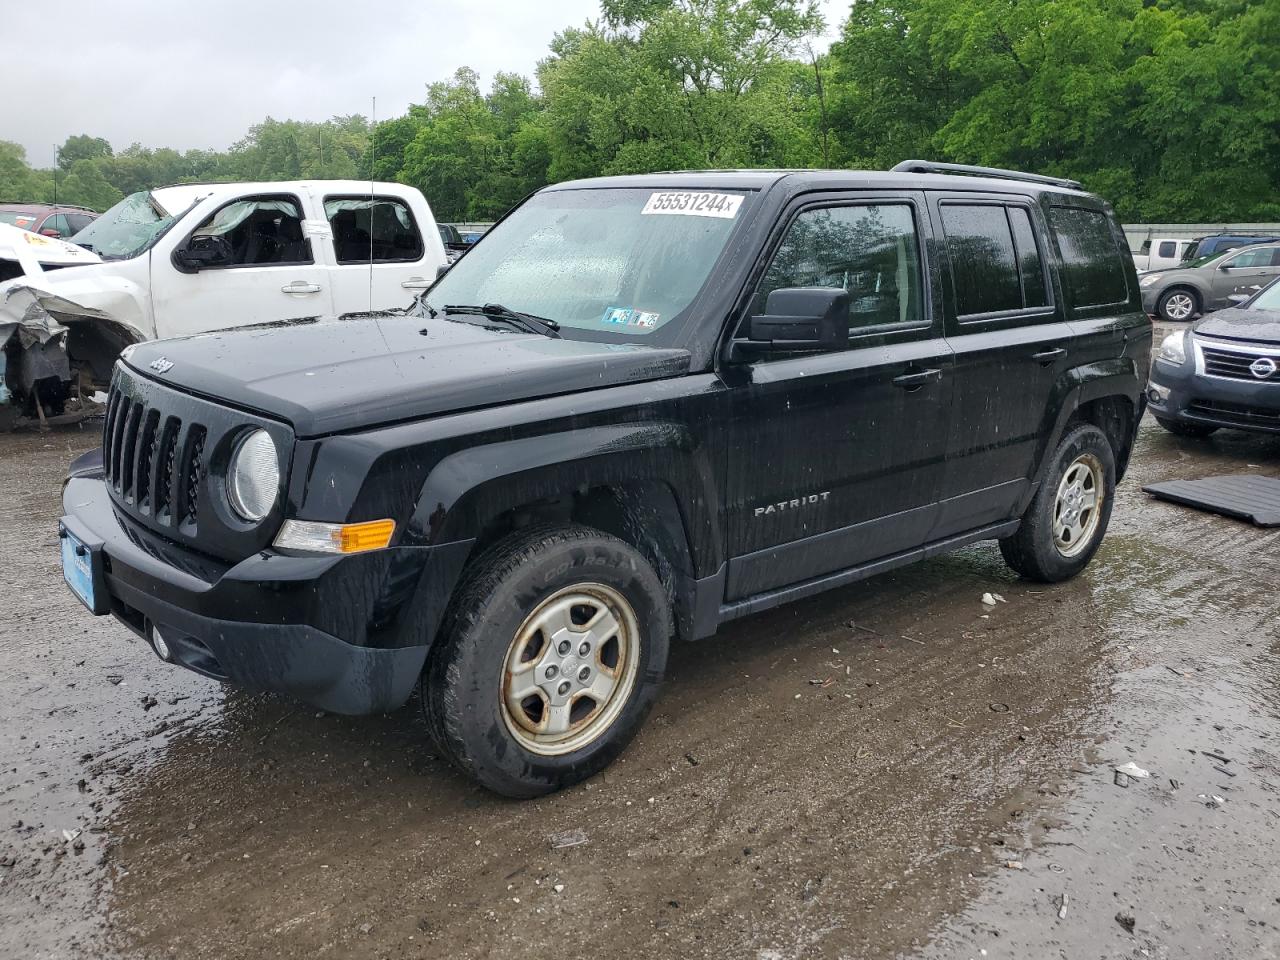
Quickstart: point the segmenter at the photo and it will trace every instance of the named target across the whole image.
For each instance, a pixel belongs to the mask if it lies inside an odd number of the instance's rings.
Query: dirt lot
[[[108,618],[92,619],[60,584],[55,532],[61,473],[73,455],[97,442],[92,431],[0,438],[0,885],[0,956],[246,958],[630,956],[663,957],[1256,958],[1280,956],[1280,711],[1279,534],[1146,499],[1142,482],[1243,470],[1280,476],[1280,441],[1227,433],[1203,442],[1176,440],[1146,423],[1102,553],[1081,579],[1051,589],[1017,581],[990,544],[728,626],[716,638],[675,651],[665,696],[623,762],[586,785],[537,802],[509,803],[471,786],[433,755],[414,704],[394,716],[354,719],[323,715],[283,698],[243,695],[163,664]],[[1119,787],[1112,768],[1132,760],[1152,774]],[[551,838],[576,829],[589,842],[556,849]],[[989,610],[979,600],[987,590],[1007,599]]]

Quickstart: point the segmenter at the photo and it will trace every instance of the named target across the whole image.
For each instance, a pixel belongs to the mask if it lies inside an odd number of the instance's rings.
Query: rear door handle
[[[1061,358],[1067,355],[1067,350],[1060,347],[1056,347],[1051,349],[1039,352],[1032,355],[1033,360],[1043,365],[1048,365]]]
[[[892,382],[896,386],[911,391],[915,390],[930,382],[937,382],[941,380],[941,369],[926,369],[904,374],[894,378]]]
[[[424,278],[415,276],[402,281],[401,286],[407,289],[424,289],[430,286],[430,282]]]
[[[295,281],[281,287],[282,292],[290,295],[309,294],[321,292],[321,285],[304,281]]]

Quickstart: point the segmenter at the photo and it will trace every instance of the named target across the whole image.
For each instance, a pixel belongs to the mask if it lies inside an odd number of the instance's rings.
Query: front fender
[[[680,511],[694,576],[705,576],[718,566],[723,552],[717,525],[718,498],[708,452],[697,443],[688,428],[678,423],[654,421],[590,427],[475,446],[452,453],[437,463],[427,477],[408,527],[431,544],[478,538],[488,523],[505,512],[522,505],[600,487],[621,487],[639,482],[659,482],[669,488]]]

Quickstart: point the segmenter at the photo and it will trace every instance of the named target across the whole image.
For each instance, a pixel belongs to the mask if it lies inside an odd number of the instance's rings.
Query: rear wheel
[[[1019,530],[1012,536],[1000,541],[1001,551],[1009,566],[1026,578],[1042,582],[1058,582],[1075,576],[1089,563],[1101,542],[1110,518],[1115,487],[1115,458],[1109,440],[1101,430],[1091,425],[1081,425],[1068,432],[1053,454],[1039,490],[1024,514]]]
[[[509,537],[479,557],[461,586],[424,675],[422,699],[432,733],[452,761],[491,790],[512,797],[535,797],[586,779],[612,762],[635,734],[656,697],[664,670],[672,627],[669,601],[660,580],[642,555],[621,540],[586,527],[542,527]]]
[[[1160,417],[1155,417],[1158,424],[1167,431],[1178,436],[1192,438],[1205,438],[1216,432],[1219,428],[1213,425],[1192,423],[1168,419]]]
[[[1157,312],[1160,317],[1167,322],[1181,322],[1190,320],[1200,309],[1199,297],[1194,291],[1184,288],[1174,288],[1162,294],[1157,303]]]

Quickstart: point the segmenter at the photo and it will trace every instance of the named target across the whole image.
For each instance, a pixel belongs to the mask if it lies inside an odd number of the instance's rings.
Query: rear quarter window
[[[1108,217],[1100,211],[1075,206],[1050,206],[1048,220],[1057,239],[1062,258],[1062,277],[1076,310],[1125,303],[1129,297],[1124,267],[1124,253],[1117,242]]]

